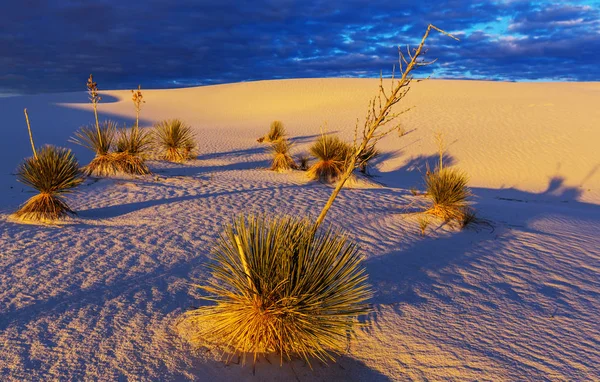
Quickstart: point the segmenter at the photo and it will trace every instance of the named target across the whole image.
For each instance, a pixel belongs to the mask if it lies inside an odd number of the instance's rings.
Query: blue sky
[[[367,1],[345,0],[308,1],[275,0],[233,1],[94,0],[88,1],[7,0],[0,3],[0,93],[30,93],[84,90],[87,76],[92,72],[102,89],[133,88],[139,83],[144,88],[165,88],[268,79],[308,77],[377,77],[380,72],[389,73],[397,57],[397,46],[419,41],[429,22],[458,36],[460,43],[435,33],[428,41],[429,58],[438,58],[438,63],[422,71],[421,75],[433,74],[433,78],[462,78],[513,81],[600,81],[600,1],[534,2],[517,0],[481,1],[454,0],[440,1]]]

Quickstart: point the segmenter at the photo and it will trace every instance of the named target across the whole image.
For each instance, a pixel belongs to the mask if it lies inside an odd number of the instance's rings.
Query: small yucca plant
[[[274,171],[282,172],[287,171],[293,169],[297,169],[297,166],[290,154],[291,145],[288,140],[284,138],[277,141],[271,144],[270,149],[273,155],[273,159],[271,169]]]
[[[192,159],[197,155],[195,137],[194,133],[191,127],[178,119],[172,119],[163,121],[155,125],[154,130],[154,146],[158,153],[159,158],[173,162],[183,162]]]
[[[328,182],[334,182],[343,174],[347,167],[349,159],[353,152],[352,146],[343,141],[338,137],[334,135],[321,135],[309,150],[317,160],[308,170],[308,176],[312,179]]]
[[[377,149],[376,149],[374,143],[373,145],[367,146],[360,154],[357,159],[357,166],[360,172],[364,174],[368,174],[369,165],[370,161],[380,156],[381,152]]]
[[[309,168],[310,158],[309,156],[305,154],[298,155],[299,169],[303,171],[307,171]]]
[[[118,156],[110,151],[115,142],[117,127],[115,122],[107,120],[102,123],[97,129],[92,126],[84,126],[75,132],[74,137],[70,139],[71,142],[80,145],[89,149],[95,153],[95,157],[88,165],[83,168],[84,173],[88,175],[101,176],[107,176],[114,175],[122,171],[118,160]]]
[[[270,129],[267,135],[258,139],[257,142],[274,142],[285,137],[286,133],[285,127],[281,121],[273,121],[270,126]]]
[[[282,362],[295,356],[305,359],[309,364],[312,358],[324,361],[333,359],[332,353],[344,353],[348,341],[358,323],[357,316],[368,313],[367,301],[371,294],[357,245],[349,241],[346,236],[332,229],[315,233],[313,224],[306,220],[298,220],[290,217],[270,219],[252,217],[248,219],[242,217],[225,229],[213,252],[214,261],[210,267],[213,277],[198,287],[209,294],[204,299],[216,303],[187,312],[183,319],[188,336],[193,344],[201,346],[208,342],[223,346],[229,355],[240,354],[244,363],[248,353],[253,354],[254,364],[259,356],[276,353]]]
[[[425,176],[426,190],[426,197],[431,201],[431,205],[425,212],[429,214],[440,218],[447,222],[455,221],[460,222],[464,219],[465,215],[469,210],[469,200],[472,194],[468,186],[468,177],[464,172],[452,167],[446,167],[432,171],[427,171]]]
[[[15,212],[15,217],[24,220],[44,222],[51,222],[62,218],[73,211],[64,200],[62,196],[70,192],[84,180],[80,171],[78,162],[70,150],[51,146],[45,146],[35,153],[34,157],[26,158],[17,171],[18,180],[28,186],[38,190],[39,194],[31,198]]]

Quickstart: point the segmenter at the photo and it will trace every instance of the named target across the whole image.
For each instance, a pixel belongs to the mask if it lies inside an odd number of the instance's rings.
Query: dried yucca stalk
[[[273,154],[273,158],[271,168],[274,171],[281,172],[288,171],[292,169],[297,169],[297,166],[292,157],[290,153],[291,145],[287,139],[283,138],[276,141],[271,144],[270,149],[271,153]]]
[[[242,217],[225,229],[213,253],[212,278],[197,286],[209,294],[203,299],[216,303],[187,312],[180,327],[195,345],[201,346],[207,343],[221,344],[229,355],[240,354],[244,363],[247,355],[251,354],[255,363],[258,357],[273,353],[279,354],[280,362],[293,357],[301,357],[310,365],[312,358],[322,361],[333,360],[333,354],[344,352],[358,322],[356,317],[368,312],[367,300],[372,296],[357,247],[339,232],[331,229],[314,233],[311,221],[288,218],[269,219],[252,217],[246,220]]]

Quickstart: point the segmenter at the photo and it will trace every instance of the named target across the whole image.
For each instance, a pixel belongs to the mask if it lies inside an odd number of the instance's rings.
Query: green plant
[[[84,180],[79,168],[79,164],[70,150],[47,145],[40,149],[39,152],[35,149],[27,112],[25,108],[25,114],[33,153],[33,157],[27,158],[19,165],[17,172],[17,179],[24,184],[36,190],[40,193],[32,197],[14,214],[16,218],[23,220],[46,222],[51,222],[62,218],[73,211],[64,200],[62,196],[70,192]]]
[[[468,187],[468,177],[464,172],[452,167],[445,167],[445,168],[428,171],[425,176],[426,190],[426,196],[432,203],[425,212],[429,214],[440,218],[447,222],[455,221],[459,222],[463,220],[465,213],[469,207],[469,198],[473,195]]]
[[[316,179],[327,182],[333,182],[339,179],[346,169],[348,165],[348,161],[354,152],[352,146],[341,140],[338,136],[332,135],[327,135],[323,134],[317,140],[310,149],[311,154],[318,160],[308,169],[308,176],[312,179]]]
[[[95,157],[83,170],[86,175],[103,176],[109,176],[117,174],[123,171],[120,161],[120,156],[110,151],[116,139],[117,126],[115,122],[106,120],[97,130],[90,126],[83,126],[74,133],[74,137],[70,139],[71,142],[80,145],[89,149],[95,153]]]
[[[356,163],[357,163],[358,170],[364,174],[368,174],[368,170],[370,161],[380,156],[381,152],[377,149],[376,149],[374,144],[365,148],[359,155]]]
[[[286,133],[285,127],[281,121],[273,121],[270,126],[269,132],[266,136],[262,137],[257,140],[259,142],[274,142],[285,137]]]
[[[273,155],[273,159],[271,169],[280,172],[287,171],[291,169],[296,169],[297,166],[290,154],[290,149],[291,145],[287,139],[283,138],[276,141],[271,144],[270,149]]]
[[[131,174],[140,175],[150,174],[150,170],[144,162],[147,157],[152,143],[152,137],[146,130],[142,130],[134,128],[128,130],[125,128],[119,130],[116,142],[115,155],[115,159],[123,172]]]
[[[191,127],[178,119],[173,119],[160,122],[154,126],[154,145],[160,158],[172,162],[183,162],[192,159],[197,155],[196,150],[197,146],[195,140],[195,135]]]
[[[190,337],[192,344],[201,345],[209,342],[226,345],[224,350],[231,355],[241,354],[245,363],[246,353],[252,353],[254,358],[271,353],[278,353],[281,362],[294,356],[304,358],[309,365],[312,357],[325,361],[333,358],[331,353],[342,353],[346,348],[348,338],[358,323],[357,316],[368,313],[367,301],[371,294],[357,246],[339,232],[331,229],[317,232],[312,230],[313,224],[307,220],[298,220],[290,217],[271,219],[252,217],[247,220],[241,216],[233,225],[227,226],[213,252],[212,277],[199,287],[209,295],[203,298],[214,303],[188,312],[184,317],[187,327],[193,328]]]

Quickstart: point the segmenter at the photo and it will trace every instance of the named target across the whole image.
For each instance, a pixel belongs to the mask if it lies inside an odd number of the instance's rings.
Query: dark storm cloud
[[[388,71],[397,58],[396,45],[418,42],[428,22],[459,34],[460,43],[435,33],[427,42],[431,53],[443,64],[428,68],[423,74],[434,71],[436,77],[479,78],[509,80],[565,79],[584,80],[600,80],[600,70],[595,64],[600,57],[600,32],[598,4],[578,2],[559,6],[519,1],[477,2],[463,0],[410,2],[406,1],[338,1],[304,2],[279,0],[241,1],[118,1],[114,0],[49,2],[49,1],[6,1],[0,7],[0,92],[34,92],[82,90],[89,72],[94,74],[102,88],[132,88],[139,83],[144,87],[171,87],[276,78],[344,76],[377,76],[380,70]]]

